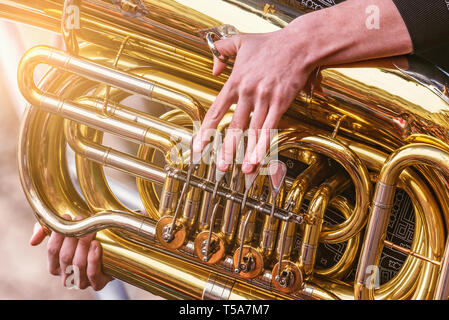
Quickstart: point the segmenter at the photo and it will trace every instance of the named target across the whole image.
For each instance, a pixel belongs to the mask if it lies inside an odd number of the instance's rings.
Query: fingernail
[[[225,160],[221,159],[218,164],[218,166],[219,170],[223,171],[227,171],[228,167],[228,165]]]
[[[245,161],[242,166],[242,171],[245,173],[251,173],[253,166],[247,161]]]

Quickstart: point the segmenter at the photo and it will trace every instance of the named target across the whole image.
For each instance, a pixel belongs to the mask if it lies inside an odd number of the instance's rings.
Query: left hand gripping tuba
[[[219,77],[211,77],[212,56],[204,38],[210,31],[221,37],[232,25],[241,32],[265,32],[279,29],[304,12],[289,5],[290,1],[227,0],[189,1],[163,0],[34,0],[0,1],[0,16],[62,33],[67,50],[38,46],[28,51],[22,59],[18,71],[19,88],[29,104],[21,126],[18,151],[19,167],[23,188],[39,222],[52,231],[76,238],[95,231],[104,249],[104,270],[111,275],[168,299],[447,299],[449,295],[449,250],[447,231],[449,220],[449,113],[448,76],[436,67],[418,60],[408,61],[408,68],[399,67],[398,59],[388,59],[322,69],[313,74],[311,88],[300,94],[282,119],[279,133],[274,139],[281,162],[270,162],[281,169],[285,179],[273,179],[269,176],[243,176],[239,164],[235,164],[225,178],[218,174],[213,163],[198,163],[189,157],[192,134],[228,77],[231,66]],[[128,207],[112,192],[103,167],[113,168],[135,177],[144,212],[138,212]],[[139,146],[136,154],[126,153],[104,145],[103,133],[111,134]],[[143,112],[125,104],[130,96],[140,96],[163,108],[165,112]],[[76,178],[70,176],[67,152],[70,148],[75,154]],[[48,70],[37,85],[33,79],[37,65],[48,65]],[[223,133],[232,115],[232,107],[218,128]],[[77,222],[61,218],[65,214],[84,217]]]

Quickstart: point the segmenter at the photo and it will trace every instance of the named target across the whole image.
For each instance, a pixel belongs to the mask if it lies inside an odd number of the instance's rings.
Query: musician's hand
[[[232,73],[213,104],[206,115],[194,145],[194,152],[200,152],[210,140],[207,134],[211,129],[215,129],[224,115],[232,104],[237,104],[233,117],[225,136],[218,165],[219,170],[226,172],[232,162],[242,134],[249,124],[248,143],[242,169],[244,173],[250,173],[255,165],[263,159],[270,142],[270,130],[277,128],[280,118],[288,108],[300,90],[304,87],[313,68],[306,51],[300,41],[291,41],[298,36],[286,28],[276,32],[261,34],[247,34],[237,35],[228,39],[216,41],[215,46],[222,55],[229,57],[236,57]],[[214,56],[214,65],[213,74],[218,75],[225,69],[225,64]]]
[[[51,274],[57,276],[61,276],[63,286],[68,286],[68,278],[72,273],[74,268],[69,266],[76,266],[79,271],[79,283],[75,278],[75,284],[79,285],[79,289],[85,289],[90,286],[95,290],[100,290],[104,288],[109,281],[114,279],[108,275],[105,275],[102,270],[102,248],[99,242],[95,238],[95,233],[81,238],[64,237],[64,236],[53,231],[47,244],[48,260],[48,269]],[[39,223],[36,223],[33,234],[29,242],[33,246],[39,245],[46,238],[46,233]],[[66,215],[64,219],[70,219],[70,216]]]
[[[413,49],[411,39],[406,26],[401,16],[392,0],[347,0],[340,4],[304,15],[296,19],[283,29],[274,32],[262,34],[243,34],[234,36],[228,39],[216,41],[215,45],[220,54],[227,57],[236,57],[231,75],[207,113],[193,145],[194,152],[201,152],[210,140],[211,129],[215,129],[231,105],[237,104],[235,111],[224,140],[217,166],[222,171],[226,171],[232,162],[243,131],[249,126],[248,143],[242,168],[243,173],[253,172],[255,165],[263,160],[270,142],[270,129],[276,129],[280,119],[300,90],[304,88],[310,74],[316,67],[332,65],[378,58],[396,56],[411,53]],[[214,57],[213,75],[219,75],[224,69],[226,64]],[[376,23],[372,25],[373,18]]]

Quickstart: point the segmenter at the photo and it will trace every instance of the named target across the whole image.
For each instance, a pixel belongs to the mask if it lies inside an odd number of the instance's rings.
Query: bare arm
[[[243,130],[249,127],[248,144],[242,169],[245,174],[254,170],[254,166],[262,160],[270,142],[269,130],[277,128],[280,119],[293,101],[300,90],[304,87],[311,72],[318,66],[338,64],[376,58],[407,54],[413,51],[412,41],[402,18],[392,0],[349,0],[338,5],[299,17],[282,30],[264,34],[244,34],[216,42],[217,49],[225,56],[235,56],[234,67],[230,77],[222,89],[216,100],[207,113],[194,144],[194,152],[200,152],[208,142],[210,129],[215,129],[230,106],[236,102],[237,106],[223,144],[218,166],[221,171],[227,171],[233,160],[237,145]],[[213,74],[218,76],[225,67],[224,63],[215,58]]]

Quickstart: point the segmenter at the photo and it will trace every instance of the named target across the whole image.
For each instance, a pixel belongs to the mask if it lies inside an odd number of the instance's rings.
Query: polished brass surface
[[[109,274],[169,299],[447,299],[449,295],[449,242],[447,234],[449,219],[449,118],[449,101],[444,91],[445,84],[434,78],[435,66],[428,65],[430,73],[415,74],[399,67],[407,58],[388,59],[320,69],[314,76],[313,90],[301,92],[282,119],[279,133],[272,143],[287,164],[302,164],[300,172],[289,171],[279,194],[268,195],[270,188],[267,177],[259,176],[255,181],[242,175],[240,164],[235,164],[222,183],[215,178],[216,169],[213,163],[192,167],[189,148],[192,136],[232,70],[232,59],[220,77],[212,77],[212,55],[204,37],[207,33],[235,27],[239,32],[265,32],[278,30],[303,13],[303,8],[288,1],[228,0],[189,1],[175,0],[110,1],[102,0],[34,0],[0,1],[0,17],[34,25],[63,35],[66,51],[42,46],[34,47],[23,57],[18,70],[19,89],[30,104],[22,122],[18,152],[19,168],[24,191],[40,223],[52,231],[78,237],[96,231],[104,249],[104,269]],[[385,239],[393,198],[398,187],[410,197],[415,219],[413,240],[409,249]],[[104,167],[121,171],[136,178],[137,188],[146,212],[137,212],[123,204],[110,188]],[[385,245],[408,255],[397,273],[384,283],[377,284],[375,270]],[[323,269],[317,265],[317,245],[343,245],[347,247],[336,265]],[[105,145],[102,133],[108,133],[139,147],[135,156]],[[140,96],[152,105],[144,112],[128,106],[125,100],[131,96]],[[335,224],[323,224],[329,208],[339,212],[345,221]],[[66,149],[75,151],[76,177],[70,178]],[[34,81],[34,69],[42,64],[50,67],[38,85]],[[219,124],[219,132],[224,133],[232,117],[234,105]],[[69,15],[79,7],[79,28],[71,29]],[[61,217],[65,214],[84,219],[68,221]],[[355,281],[347,278],[354,269],[356,273]],[[295,246],[296,236],[302,237],[301,243]],[[251,192],[246,181],[254,181]],[[156,106],[165,110],[156,114]]]

